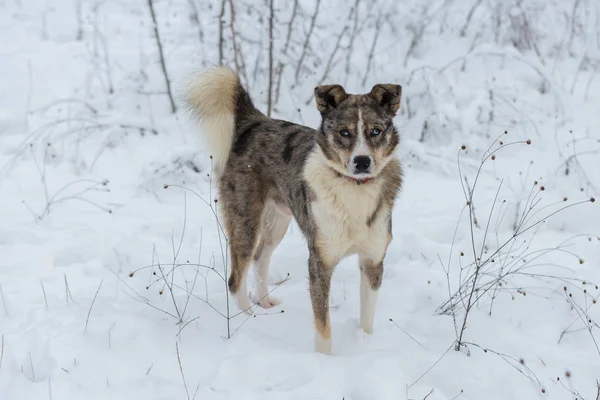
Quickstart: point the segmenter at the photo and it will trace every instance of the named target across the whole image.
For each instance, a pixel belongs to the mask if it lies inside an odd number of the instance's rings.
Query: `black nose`
[[[371,164],[371,160],[369,156],[356,156],[353,161],[354,165],[355,168],[358,173],[362,173],[366,172],[369,168]]]

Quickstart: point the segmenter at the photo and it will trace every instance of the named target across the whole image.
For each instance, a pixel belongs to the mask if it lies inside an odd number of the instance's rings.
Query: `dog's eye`
[[[339,132],[341,136],[345,137],[349,137],[350,135],[350,134],[349,130],[345,129],[344,129]]]
[[[376,128],[371,131],[371,136],[376,136],[380,134],[381,132],[381,130],[377,128]]]

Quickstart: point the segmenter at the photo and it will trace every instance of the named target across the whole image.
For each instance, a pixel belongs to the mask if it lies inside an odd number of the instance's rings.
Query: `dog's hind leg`
[[[269,295],[268,282],[268,275],[270,263],[273,252],[285,235],[292,217],[291,212],[283,209],[272,201],[268,201],[263,214],[262,221],[260,240],[254,254],[254,267],[258,288],[257,296],[258,304],[263,308],[270,308],[279,304],[279,299]]]
[[[247,284],[247,276],[248,268],[252,260],[255,248],[259,238],[263,205],[258,199],[241,199],[247,206],[243,208],[244,212],[235,213],[227,218],[227,224],[230,237],[229,238],[231,266],[231,273],[228,282],[229,290],[234,297],[240,310],[252,313]],[[238,204],[238,206],[243,207],[243,205]]]

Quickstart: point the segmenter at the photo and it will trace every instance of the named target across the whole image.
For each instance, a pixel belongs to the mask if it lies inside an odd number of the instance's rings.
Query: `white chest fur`
[[[358,185],[354,182],[341,177],[326,164],[321,155],[316,152],[309,157],[303,175],[316,195],[317,199],[311,203],[311,210],[318,229],[316,240],[321,255],[328,264],[335,265],[343,257],[357,253],[377,260],[382,259],[390,239],[387,227],[390,210],[385,206],[380,206],[381,198],[382,181],[377,178],[364,184]],[[374,220],[367,224],[374,214],[378,207],[380,207]]]

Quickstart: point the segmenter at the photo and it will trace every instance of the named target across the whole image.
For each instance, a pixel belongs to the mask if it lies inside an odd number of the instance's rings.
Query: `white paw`
[[[332,353],[332,345],[331,338],[326,339],[326,338],[321,337],[317,332],[315,339],[315,351],[319,353],[327,355],[331,355]]]
[[[248,294],[240,290],[237,294],[234,295],[235,300],[239,310],[247,313],[251,315],[254,314],[252,304],[251,306],[250,300]]]
[[[373,323],[371,322],[367,322],[361,321],[360,325],[362,330],[367,334],[373,334]]]
[[[266,296],[259,301],[259,306],[265,309],[268,309],[278,305],[281,303],[279,299],[275,297],[270,296]]]

